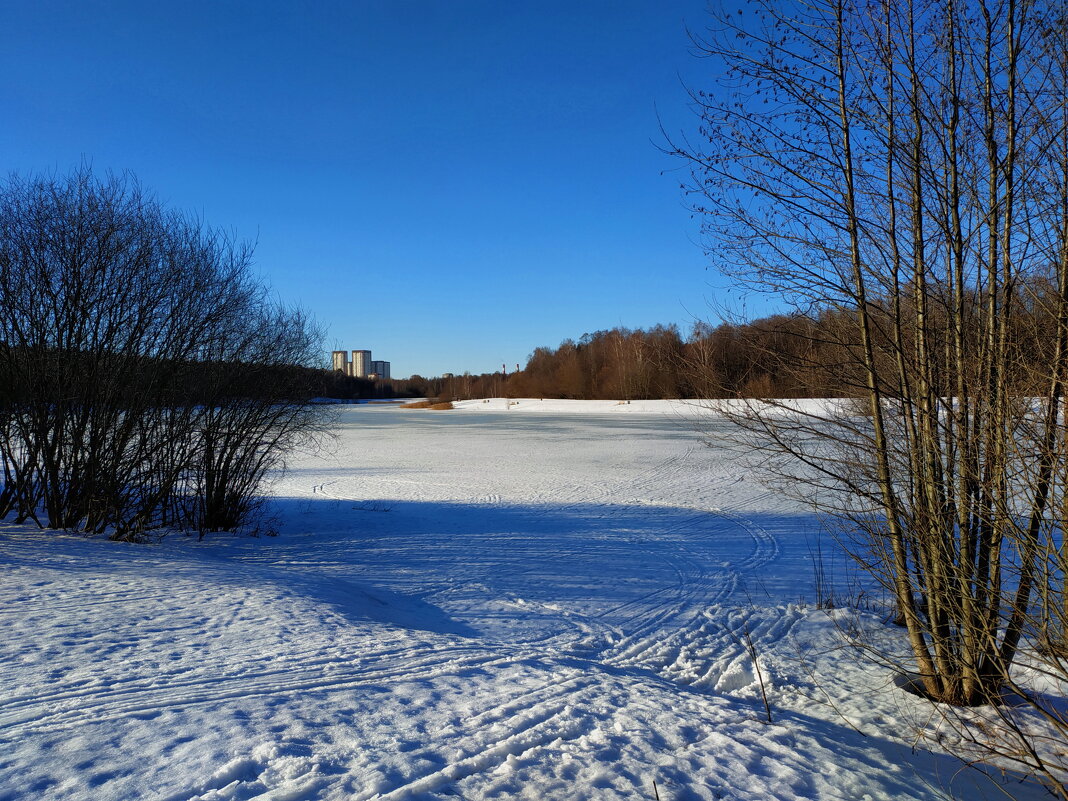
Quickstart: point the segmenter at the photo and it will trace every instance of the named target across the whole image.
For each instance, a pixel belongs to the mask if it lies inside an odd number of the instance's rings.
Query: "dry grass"
[[[447,401],[439,403],[427,400],[400,405],[400,409],[418,409],[441,410],[446,410],[454,408],[452,403]]]

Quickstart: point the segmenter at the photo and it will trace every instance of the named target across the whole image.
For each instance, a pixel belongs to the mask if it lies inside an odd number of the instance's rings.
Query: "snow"
[[[939,798],[946,784],[966,798],[1001,798],[1001,790],[919,737],[931,718],[927,704],[897,687],[892,674],[840,646],[845,612],[814,609],[812,557],[821,529],[809,511],[765,489],[747,469],[744,455],[721,439],[726,424],[706,409],[685,403],[528,401],[463,402],[456,411],[409,411],[370,405],[340,407],[336,441],[321,452],[299,456],[272,489],[277,537],[217,537],[203,544],[178,535],[147,547],[45,533],[10,525],[0,528],[0,799],[220,801],[242,799],[846,799]],[[858,579],[824,542],[825,567],[842,595],[856,590]],[[763,679],[773,720],[767,724],[759,686]],[[1035,788],[1011,785],[1020,797],[1041,797]]]
[[[454,408],[463,411],[508,411],[512,413],[610,415],[628,414],[647,415],[668,415],[686,420],[720,416],[722,411],[741,411],[751,405],[760,405],[765,414],[829,415],[844,407],[848,409],[853,402],[840,399],[790,399],[766,403],[749,400],[706,400],[692,399],[670,400],[583,400],[520,398],[489,398],[454,402]]]

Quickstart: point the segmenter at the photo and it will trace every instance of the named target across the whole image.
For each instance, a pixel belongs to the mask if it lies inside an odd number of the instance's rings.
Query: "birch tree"
[[[820,329],[830,349],[842,356],[837,375],[856,398],[835,414],[804,413],[775,402],[750,403],[737,420],[776,460],[777,468],[856,534],[852,550],[885,586],[901,614],[918,688],[933,700],[959,706],[987,705],[1014,684],[1012,669],[1028,630],[1050,642],[1063,641],[1065,614],[1063,525],[1068,508],[1064,395],[1068,369],[1068,123],[1065,90],[1065,6],[1025,0],[912,2],[820,0],[810,3],[755,2],[721,9],[697,46],[717,75],[714,90],[692,93],[702,121],[699,140],[671,146],[692,168],[690,185],[713,259],[749,291],[767,293],[813,320],[832,314],[846,324]]]

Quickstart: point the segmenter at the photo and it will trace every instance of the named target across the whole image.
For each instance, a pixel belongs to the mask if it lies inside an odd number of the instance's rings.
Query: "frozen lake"
[[[814,608],[812,553],[820,531],[810,512],[761,486],[745,465],[745,455],[719,439],[726,423],[679,414],[578,415],[499,411],[414,412],[375,406],[342,407],[335,441],[320,453],[299,456],[273,488],[276,537],[216,539],[202,544],[175,535],[158,546],[136,546],[1,528],[0,799],[486,799],[933,798],[958,765],[946,756],[911,751],[921,703],[890,685],[890,676],[843,653],[829,615]],[[850,586],[848,572],[827,555],[829,569],[842,588]],[[766,723],[760,681],[764,681],[774,720]]]

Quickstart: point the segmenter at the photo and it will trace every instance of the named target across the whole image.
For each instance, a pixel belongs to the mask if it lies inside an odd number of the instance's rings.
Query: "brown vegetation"
[[[417,409],[440,410],[449,410],[454,408],[452,402],[447,401],[441,402],[428,400],[403,404],[398,408],[405,409]]]
[[[556,348],[538,347],[531,353],[523,370],[507,375],[501,372],[427,379],[417,375],[391,383],[397,394],[452,399],[496,397],[525,397],[594,400],[616,399],[861,397],[866,391],[863,372],[857,369],[852,310],[841,305],[774,315],[748,322],[696,323],[685,337],[676,326],[656,326],[648,330],[618,328],[585,334],[577,340],[567,339]],[[1057,290],[1047,279],[1037,277],[1014,286],[1014,311],[1007,329],[1008,341],[1022,368],[1014,376],[1017,392],[1037,392],[1044,368],[1052,357],[1050,339],[1036,333],[1055,329],[1056,321],[1050,317],[1050,297]],[[892,327],[884,315],[876,329],[876,352],[882,361],[893,359]],[[944,312],[940,315],[929,314],[928,338],[944,349],[952,332]],[[890,298],[882,298],[880,306],[890,307]]]

